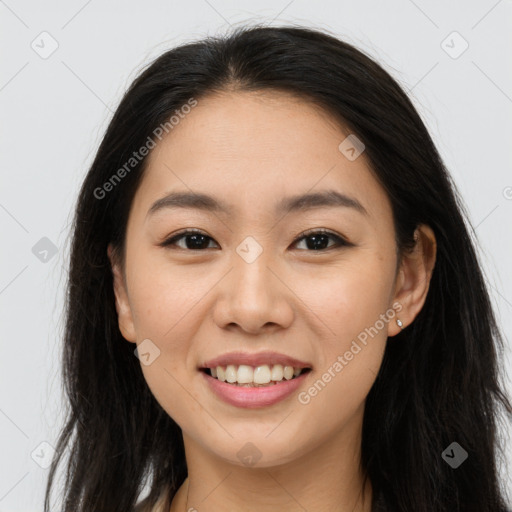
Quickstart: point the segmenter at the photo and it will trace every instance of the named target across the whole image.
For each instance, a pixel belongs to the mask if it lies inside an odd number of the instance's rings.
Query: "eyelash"
[[[301,233],[294,241],[291,245],[294,245],[300,241],[313,235],[327,235],[336,240],[337,242],[335,245],[324,249],[315,250],[303,249],[307,252],[324,252],[338,248],[353,246],[352,244],[333,232],[325,229],[313,229]],[[159,246],[168,248],[174,245],[179,240],[189,235],[199,234],[213,241],[213,239],[201,231],[192,229],[182,231],[163,241]],[[186,251],[199,252],[206,250],[207,249],[191,249],[179,247],[178,248]]]

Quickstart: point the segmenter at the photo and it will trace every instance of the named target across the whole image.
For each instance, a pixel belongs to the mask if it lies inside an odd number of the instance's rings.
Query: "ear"
[[[402,331],[396,322],[397,318],[401,320],[404,329],[411,324],[424,305],[427,295],[436,259],[437,248],[436,239],[433,231],[428,225],[422,224],[416,229],[414,236],[416,243],[413,249],[409,252],[404,253],[398,274],[395,283],[395,292],[393,301],[397,315],[388,325],[388,336],[393,336]]]
[[[124,338],[128,341],[136,343],[136,336],[131,308],[128,298],[126,287],[126,283],[122,272],[115,256],[113,248],[111,244],[109,244],[107,251],[111,266],[113,275],[113,279],[115,299],[115,305],[118,317],[119,328]]]

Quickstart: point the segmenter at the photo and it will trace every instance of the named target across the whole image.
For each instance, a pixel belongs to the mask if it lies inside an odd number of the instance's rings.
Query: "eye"
[[[322,229],[315,229],[302,233],[291,245],[295,245],[304,240],[306,241],[306,248],[316,252],[321,251],[335,247],[351,246],[354,245],[344,239],[340,236],[328,230]],[[199,251],[208,248],[209,242],[214,240],[199,230],[189,229],[181,232],[167,239],[159,245],[163,247],[168,247],[175,246],[185,250]],[[329,239],[336,241],[331,245],[325,245]],[[184,240],[184,245],[179,245],[178,242]]]
[[[333,245],[336,247],[349,246],[353,245],[334,233],[324,229],[315,229],[303,233],[295,240],[294,244],[306,239],[306,248],[316,251],[321,251],[326,249],[330,249],[334,246],[325,246],[325,242],[330,238],[336,241]],[[310,243],[307,242],[310,239]]]
[[[160,244],[163,247],[175,246],[179,240],[184,239],[189,240],[190,243],[185,242],[185,247],[181,246],[178,246],[179,248],[187,250],[200,250],[204,248],[208,248],[206,243],[205,245],[205,240],[213,240],[212,238],[198,230],[186,230],[177,234],[166,240]]]
[[[195,251],[203,249],[208,249],[208,240],[214,241],[211,237],[198,230],[193,229],[189,229],[169,238],[160,244],[163,247],[177,246],[181,249]],[[306,243],[306,247],[316,252],[332,248],[332,245],[325,246],[325,243],[328,239],[335,240],[334,246],[337,247],[349,246],[353,245],[334,233],[325,229],[311,230],[301,234],[293,243],[293,245],[297,244],[303,240],[310,241],[312,243]],[[185,242],[185,247],[178,245],[177,242],[183,239],[191,242],[189,243]]]

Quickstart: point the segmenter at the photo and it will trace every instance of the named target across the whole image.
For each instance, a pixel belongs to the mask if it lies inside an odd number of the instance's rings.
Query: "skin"
[[[145,378],[156,399],[182,429],[189,475],[172,502],[171,512],[181,512],[192,508],[205,512],[221,510],[258,511],[371,511],[371,485],[363,492],[359,463],[364,402],[381,366],[387,338],[398,334],[397,316],[406,328],[421,310],[426,297],[436,254],[435,236],[429,226],[419,226],[415,251],[404,255],[398,270],[390,200],[371,173],[364,153],[352,162],[337,148],[349,133],[325,112],[302,99],[278,92],[229,92],[203,97],[196,106],[150,153],[147,171],[135,196],[128,220],[125,268],[120,265],[109,246],[120,330],[127,341],[138,344],[148,338],[162,351],[150,365],[140,364]],[[209,390],[197,368],[206,360],[234,350],[253,352],[276,350],[309,363],[314,368],[299,391],[307,391],[363,331],[393,307],[400,310],[307,405],[298,402],[297,393],[274,405],[257,409],[237,408],[222,401]],[[332,188],[359,200],[369,215],[344,207],[319,208],[275,217],[273,207],[282,197]],[[207,193],[227,202],[235,209],[231,215],[194,210],[168,209],[146,217],[154,201],[175,190]],[[326,239],[329,248],[309,249],[301,233],[312,228],[326,228],[354,245],[336,248],[337,239]],[[166,249],[158,244],[184,228],[197,228],[208,236],[201,250],[187,249],[185,237]],[[247,263],[235,250],[248,235],[254,237],[264,251],[253,263]],[[243,464],[236,454],[248,441],[257,447],[262,456],[254,467]]]

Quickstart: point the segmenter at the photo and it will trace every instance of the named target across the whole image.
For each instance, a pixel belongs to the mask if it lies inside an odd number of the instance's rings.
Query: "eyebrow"
[[[334,190],[327,190],[318,192],[299,195],[284,198],[278,202],[275,208],[276,215],[309,210],[319,208],[325,208],[340,207],[351,208],[364,215],[368,215],[367,211],[364,207],[357,199],[338,192]],[[206,194],[194,192],[181,192],[176,191],[170,193],[154,202],[148,211],[147,217],[152,215],[161,210],[178,208],[191,209],[229,214],[233,214],[233,208],[226,204],[220,200]]]

